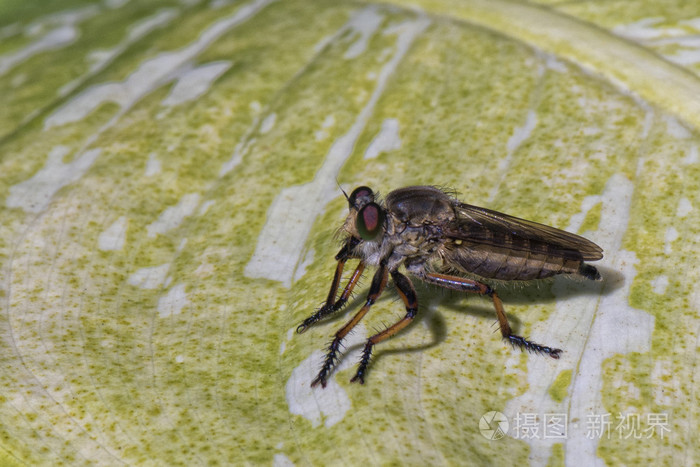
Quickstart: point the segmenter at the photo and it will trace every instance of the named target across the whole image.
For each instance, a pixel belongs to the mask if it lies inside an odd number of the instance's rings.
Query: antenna
[[[345,191],[344,191],[337,178],[336,179],[336,183],[348,202],[349,202],[349,197]]]

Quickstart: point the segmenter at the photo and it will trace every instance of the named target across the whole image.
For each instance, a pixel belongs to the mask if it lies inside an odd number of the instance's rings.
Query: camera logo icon
[[[499,440],[505,436],[509,428],[509,423],[507,418],[503,413],[496,411],[491,411],[484,414],[479,421],[479,428],[481,433],[486,439],[493,440]]]

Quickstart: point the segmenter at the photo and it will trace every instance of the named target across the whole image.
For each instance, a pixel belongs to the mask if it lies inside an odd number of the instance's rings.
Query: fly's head
[[[349,205],[349,213],[344,226],[344,230],[357,240],[371,242],[380,241],[386,229],[385,223],[386,219],[386,211],[375,199],[375,195],[371,189],[365,186],[362,186],[355,189],[347,198]]]
[[[376,199],[374,192],[366,186],[362,186],[355,189],[347,198],[349,205],[349,213],[342,229],[353,237],[357,243],[356,251],[369,263],[377,263],[382,255],[381,251],[385,249],[384,245],[387,231],[387,214],[385,209]]]

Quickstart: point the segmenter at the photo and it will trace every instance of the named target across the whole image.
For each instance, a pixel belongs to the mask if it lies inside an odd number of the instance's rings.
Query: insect
[[[367,186],[360,186],[347,197],[349,213],[341,230],[345,235],[343,246],[336,256],[337,266],[325,304],[298,326],[297,332],[302,333],[319,320],[343,308],[367,266],[377,267],[364,306],[335,335],[329,347],[322,367],[311,385],[324,387],[337,361],[342,341],[367,313],[383,291],[390,276],[406,308],[406,314],[397,322],[369,338],[364,346],[357,371],[351,381],[363,384],[374,346],[402,330],[415,318],[418,308],[417,296],[412,281],[398,269],[402,266],[408,274],[427,283],[459,291],[487,296],[493,301],[502,337],[514,346],[558,359],[562,350],[535,343],[513,333],[509,324],[501,301],[495,290],[481,280],[524,281],[545,278],[560,274],[570,274],[596,281],[602,279],[596,268],[584,262],[603,258],[602,248],[583,237],[554,228],[487,209],[462,203],[449,193],[433,186],[412,186],[393,190],[383,202]],[[345,263],[351,259],[359,259],[358,264],[340,296],[336,299]]]

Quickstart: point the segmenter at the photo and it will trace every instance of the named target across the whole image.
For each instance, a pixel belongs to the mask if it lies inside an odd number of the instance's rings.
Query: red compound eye
[[[362,239],[370,241],[375,239],[384,228],[385,215],[384,211],[378,204],[371,202],[359,210],[357,217],[357,229]]]
[[[374,193],[369,187],[361,186],[355,189],[354,189],[348,199],[350,209],[358,207],[358,201],[362,201],[361,205],[363,204],[374,201]]]

